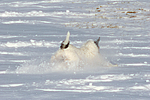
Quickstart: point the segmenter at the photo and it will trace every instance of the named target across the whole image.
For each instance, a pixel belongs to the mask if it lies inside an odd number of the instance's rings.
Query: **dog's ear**
[[[94,42],[99,49],[99,45],[100,37],[95,41]]]
[[[61,44],[60,48],[63,49],[64,49],[68,48],[70,43],[69,38],[70,36],[70,32],[68,31],[66,38]]]

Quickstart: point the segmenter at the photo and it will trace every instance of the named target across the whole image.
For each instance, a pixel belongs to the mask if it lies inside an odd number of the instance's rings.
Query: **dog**
[[[100,37],[95,41],[91,40],[89,40],[85,43],[79,48],[76,47],[71,44],[70,43],[69,36],[70,38],[70,32],[68,31],[66,38],[61,44],[59,50],[52,56],[50,61],[52,62],[50,63],[57,64],[61,64],[59,65],[67,67],[70,66],[77,66],[82,67],[83,65],[93,63],[91,64],[98,63],[99,63],[104,66],[112,66],[112,64],[111,63],[107,63],[106,65],[106,61],[100,56],[99,47],[100,49],[99,45]]]

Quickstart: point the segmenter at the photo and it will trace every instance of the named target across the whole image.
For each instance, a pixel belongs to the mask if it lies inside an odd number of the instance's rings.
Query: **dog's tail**
[[[69,48],[68,47],[70,43],[69,39],[70,35],[70,32],[68,31],[66,38],[61,44],[60,48],[63,49]]]

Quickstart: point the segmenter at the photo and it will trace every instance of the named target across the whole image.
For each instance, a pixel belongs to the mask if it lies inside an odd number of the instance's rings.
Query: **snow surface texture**
[[[43,100],[49,99],[53,100],[56,99],[93,100],[121,100],[149,100],[150,96],[150,20],[150,0],[91,0],[93,1],[85,0],[26,0],[22,1],[12,0],[2,0],[0,3],[0,94],[1,100],[12,99],[10,100],[23,99],[33,100],[36,99]],[[89,39],[94,40],[101,36],[100,47],[100,52],[102,56],[112,63],[118,65],[118,67],[102,67],[98,65],[94,68],[88,65],[83,68],[75,69],[75,68],[63,70],[50,67],[50,58],[58,49],[62,41],[66,36],[67,31],[71,32],[70,40],[72,45],[79,47]]]

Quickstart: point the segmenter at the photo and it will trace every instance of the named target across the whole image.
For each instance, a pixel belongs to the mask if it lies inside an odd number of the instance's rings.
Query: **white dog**
[[[107,62],[107,65],[106,62],[100,55],[99,50],[99,45],[98,45],[100,40],[100,36],[97,40],[98,41],[89,40],[80,48],[74,47],[76,46],[71,45],[69,39],[70,34],[68,31],[66,38],[61,44],[60,48],[51,58],[51,63],[56,64],[61,64],[61,66],[65,66],[66,67],[71,66],[75,65],[73,66],[78,66],[82,67],[83,65],[93,63],[93,64],[96,63],[100,63],[102,65],[109,66],[113,65]]]

